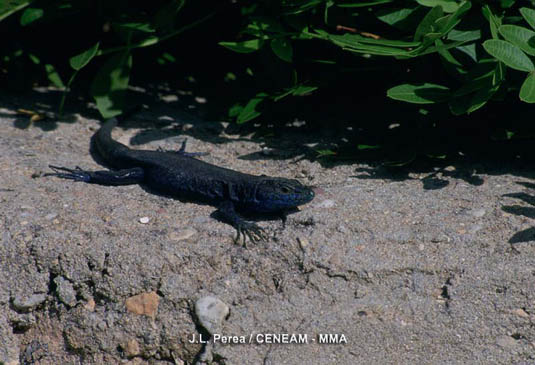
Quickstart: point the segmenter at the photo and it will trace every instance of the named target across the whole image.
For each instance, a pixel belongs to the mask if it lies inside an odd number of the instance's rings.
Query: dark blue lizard
[[[149,187],[166,194],[189,200],[203,202],[218,206],[218,212],[222,219],[237,228],[236,242],[242,237],[245,245],[245,235],[252,241],[265,240],[266,236],[263,229],[254,223],[245,220],[236,211],[255,213],[280,213],[284,216],[286,212],[300,205],[310,202],[314,197],[314,192],[308,187],[293,179],[251,175],[216,166],[194,158],[198,154],[185,152],[185,141],[179,151],[153,151],[133,150],[111,138],[111,132],[117,123],[117,119],[110,119],[97,131],[94,140],[97,151],[108,164],[118,170],[100,171],[88,171],[78,168],[72,169],[50,165],[54,172],[45,174],[45,176],[52,176],[95,184],[110,185],[145,184]]]

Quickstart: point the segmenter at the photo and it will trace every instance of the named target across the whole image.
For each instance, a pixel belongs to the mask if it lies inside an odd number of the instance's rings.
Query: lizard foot
[[[256,243],[262,241],[267,241],[268,236],[264,229],[253,223],[249,222],[241,222],[236,226],[237,234],[234,239],[234,243],[238,243],[242,241],[244,247],[247,247],[246,243],[248,237],[251,242]]]

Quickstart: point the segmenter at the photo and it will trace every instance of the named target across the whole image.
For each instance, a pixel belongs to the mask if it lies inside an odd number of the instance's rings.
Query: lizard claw
[[[66,179],[70,179],[75,181],[79,181],[88,182],[90,178],[89,174],[83,170],[78,166],[73,169],[51,165],[48,166],[55,172],[51,173],[47,173],[43,176],[54,176]]]

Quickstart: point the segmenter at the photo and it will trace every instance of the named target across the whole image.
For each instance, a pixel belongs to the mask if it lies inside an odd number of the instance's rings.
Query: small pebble
[[[302,250],[304,251],[309,244],[309,242],[306,238],[302,237],[298,237],[297,239],[301,249]]]
[[[123,349],[127,358],[131,358],[140,355],[140,348],[139,344],[135,339],[131,339],[124,344],[122,346]]]
[[[94,299],[92,298],[91,298],[84,304],[84,308],[89,311],[93,312],[95,309],[96,304]]]
[[[210,221],[210,218],[206,216],[198,216],[194,218],[193,217],[192,223],[195,224],[204,224]]]
[[[56,213],[49,213],[51,214],[47,214],[45,217],[45,219],[50,220],[52,220],[57,217],[58,214]]]
[[[335,201],[328,199],[325,200],[317,204],[316,207],[321,208],[331,208],[335,206],[336,205]]]
[[[517,341],[512,337],[511,336],[503,335],[504,336],[499,336],[496,341],[497,345],[503,348],[511,348],[516,346],[517,345]]]
[[[174,231],[169,234],[169,239],[173,241],[180,241],[189,239],[197,233],[197,231],[192,229],[185,229],[187,230]]]
[[[125,300],[125,304],[126,310],[130,312],[139,315],[143,315],[154,318],[157,312],[160,298],[156,292],[152,291],[153,292],[142,293],[131,297]]]
[[[519,308],[512,311],[512,312],[518,316],[526,318],[529,318],[529,314],[524,310],[521,308]]]
[[[178,101],[178,96],[171,94],[169,95],[167,95],[161,96],[161,100],[162,100],[166,102],[174,102]]]
[[[150,218],[145,216],[146,217],[141,217],[139,220],[139,222],[143,224],[147,224],[150,220]]]
[[[474,209],[470,211],[470,214],[474,216],[475,217],[479,218],[483,217],[486,213],[485,209]]]
[[[73,284],[62,277],[60,275],[53,280],[56,285],[56,293],[61,302],[65,303],[69,307],[74,307],[77,302],[76,296],[76,292],[73,287]]]
[[[201,324],[210,334],[221,333],[222,322],[229,315],[229,307],[224,302],[217,298],[212,296],[207,296],[199,299],[195,304],[195,312]]]
[[[42,303],[46,300],[46,294],[33,294],[28,297],[16,297],[13,302],[13,306],[16,310],[25,311],[29,311],[33,309]]]
[[[267,147],[263,147],[261,152],[263,156],[264,155],[267,156],[271,156],[275,154],[275,151],[272,149]]]

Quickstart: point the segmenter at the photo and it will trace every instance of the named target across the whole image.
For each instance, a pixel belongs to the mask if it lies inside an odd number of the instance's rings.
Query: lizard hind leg
[[[182,142],[179,150],[166,150],[160,147],[156,150],[160,151],[158,152],[175,153],[183,156],[192,157],[204,156],[210,154],[207,152],[186,152],[185,149],[186,151],[187,138],[185,138]]]
[[[125,185],[141,183],[144,179],[144,170],[139,167],[119,170],[99,171],[92,171],[84,170],[77,166],[77,167],[73,169],[51,165],[48,166],[55,172],[43,174],[46,176],[53,176],[65,179],[103,185]]]

